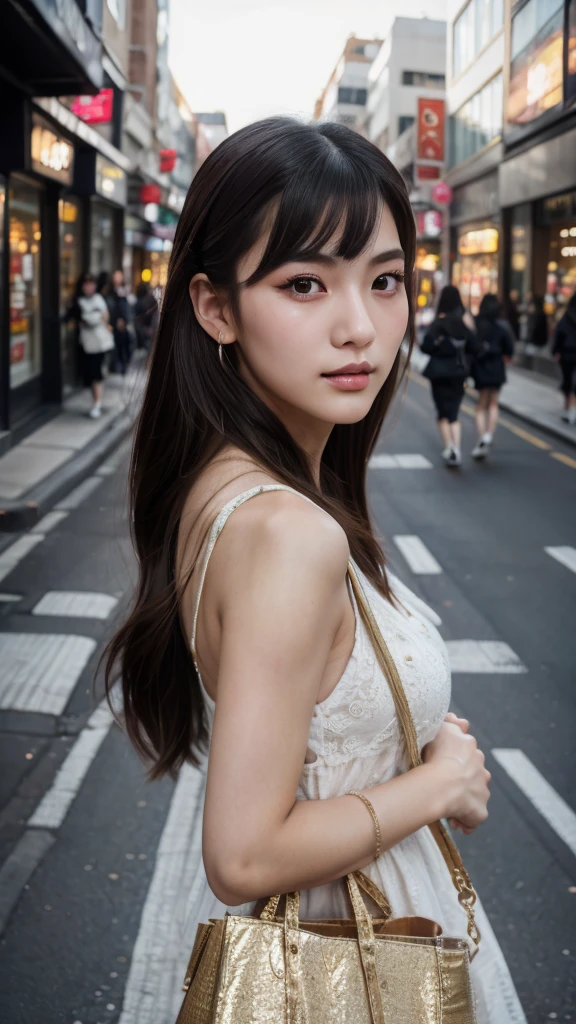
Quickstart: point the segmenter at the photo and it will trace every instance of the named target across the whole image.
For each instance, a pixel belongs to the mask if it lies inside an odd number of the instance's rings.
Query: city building
[[[3,29],[0,39],[0,452],[57,411],[62,399],[78,385],[78,347],[76,334],[65,322],[78,276],[85,269],[97,274],[122,267],[132,291],[144,279],[160,292],[164,284],[175,228],[196,163],[197,120],[174,82],[168,67],[168,0],[7,0],[3,7]]]
[[[368,81],[369,91],[362,128],[369,139],[383,151],[400,171],[406,181],[415,215],[418,237],[416,268],[418,323],[425,323],[430,319],[438,286],[441,281],[441,241],[443,214],[433,199],[433,186],[441,179],[445,160],[445,100],[446,22],[424,18],[414,19],[399,17],[394,20],[390,32],[369,70]]]
[[[504,146],[502,138],[503,78],[506,50],[503,0],[471,0],[463,6],[461,0],[448,0],[447,77],[447,166],[446,181],[452,189],[452,201],[450,205],[450,228],[445,237],[446,270],[459,287],[466,306],[476,314],[483,294],[498,291],[501,271],[502,229],[498,180],[499,167],[504,157]]]
[[[367,102],[369,70],[381,47],[381,40],[366,40],[350,36],[338,61],[321,95],[315,105],[314,120],[331,120],[347,125],[352,128],[358,129],[364,120],[364,111]]]
[[[503,290],[525,310],[532,296],[543,296],[551,330],[562,314],[569,298],[576,288],[576,0],[550,0],[546,3],[528,0],[514,5],[506,30],[506,56],[503,125],[505,153],[499,169],[499,194],[504,233]],[[538,369],[546,369],[546,360],[541,360]]]

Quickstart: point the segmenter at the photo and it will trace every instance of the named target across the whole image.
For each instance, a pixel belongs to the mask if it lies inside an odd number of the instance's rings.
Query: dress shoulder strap
[[[258,485],[237,495],[224,506],[215,519],[210,529],[201,566],[199,582],[195,600],[191,641],[192,655],[196,661],[196,641],[197,623],[201,597],[209,560],[216,543],[230,515],[244,502],[255,496],[266,492],[282,490],[294,493],[310,503],[315,504],[312,500],[295,489],[287,485],[278,483],[279,484]]]

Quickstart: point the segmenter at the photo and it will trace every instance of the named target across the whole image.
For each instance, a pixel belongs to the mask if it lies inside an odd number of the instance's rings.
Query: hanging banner
[[[112,122],[113,110],[113,88],[102,89],[96,96],[87,95],[78,96],[74,101],[71,108],[73,113],[86,123],[90,124],[107,123]]]
[[[436,160],[443,163],[445,152],[444,140],[445,130],[445,102],[441,99],[429,99],[419,97],[418,102],[417,133],[417,158],[423,160]]]

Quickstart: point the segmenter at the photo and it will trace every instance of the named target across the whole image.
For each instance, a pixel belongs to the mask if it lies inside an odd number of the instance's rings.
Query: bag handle
[[[409,705],[398,670],[377,623],[353,563],[348,561],[348,575],[361,617],[369,636],[379,664],[390,686],[397,716],[406,747],[410,768],[417,767],[423,763],[420,756],[417,735]],[[467,932],[475,947],[471,955],[471,960],[477,952],[481,936],[475,921],[474,906],[477,899],[477,895],[457,849],[452,839],[441,821],[433,822],[429,827],[449,869],[453,883],[458,893],[458,900],[468,916]]]

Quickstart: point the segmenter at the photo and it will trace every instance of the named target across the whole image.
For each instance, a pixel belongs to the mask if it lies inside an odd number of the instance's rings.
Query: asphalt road
[[[20,543],[18,564],[0,582],[0,656],[5,682],[0,682],[0,1021],[4,1024],[105,1024],[173,1024],[178,1002],[178,987],[189,951],[180,935],[189,889],[197,883],[202,792],[202,775],[186,771],[176,786],[168,780],[150,785],[124,737],[102,711],[91,717],[99,698],[91,683],[103,645],[128,603],[133,570],[123,507],[127,455],[119,451],[87,485],[36,531],[40,541]],[[576,453],[507,415],[489,461],[477,466],[467,456],[460,472],[442,466],[430,399],[423,381],[413,380],[378,447],[378,455],[419,455],[418,460],[384,460],[369,471],[370,502],[394,570],[440,614],[453,661],[453,709],[470,718],[493,774],[489,821],[473,836],[460,841],[461,850],[506,955],[528,1022],[576,1020],[576,820],[574,623],[576,572],[544,549],[576,549]],[[463,414],[465,453],[473,447],[472,418]],[[95,594],[84,608],[82,594]]]

